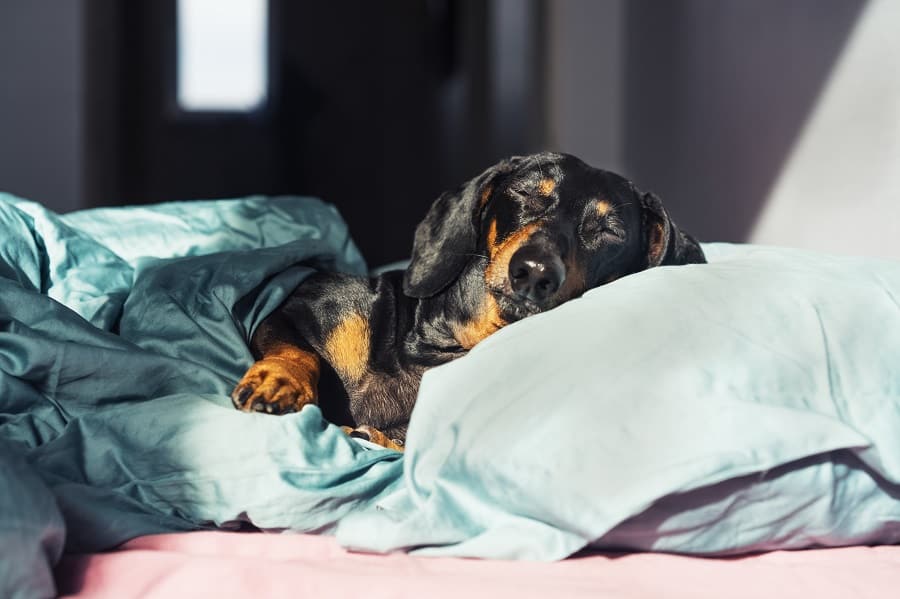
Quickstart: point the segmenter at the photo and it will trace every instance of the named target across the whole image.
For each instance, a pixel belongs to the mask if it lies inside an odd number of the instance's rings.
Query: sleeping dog
[[[545,153],[502,160],[456,190],[440,195],[416,230],[411,261],[406,271],[392,271],[370,279],[324,272],[309,276],[256,330],[249,344],[257,359],[231,394],[237,409],[275,414],[294,412],[311,403],[318,403],[326,419],[342,426],[347,433],[396,449],[401,448],[422,375],[428,369],[461,356],[486,337],[508,324],[559,305],[595,287],[649,267],[706,262],[698,242],[675,225],[655,195],[639,192],[627,179],[610,172],[593,168],[569,154]]]

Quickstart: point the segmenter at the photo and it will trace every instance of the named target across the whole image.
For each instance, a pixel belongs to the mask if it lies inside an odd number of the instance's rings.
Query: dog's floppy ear
[[[490,193],[489,185],[498,174],[509,172],[519,159],[511,158],[491,167],[456,190],[444,193],[434,202],[424,219],[416,228],[411,261],[404,274],[403,283],[404,294],[412,297],[421,298],[434,296],[456,280],[465,266],[477,249],[481,207],[483,194]]]
[[[677,265],[695,263],[705,263],[706,259],[698,242],[690,235],[680,230],[678,226],[672,221],[658,197],[651,193],[644,193],[636,192],[641,199],[644,252],[647,268],[663,265]]]

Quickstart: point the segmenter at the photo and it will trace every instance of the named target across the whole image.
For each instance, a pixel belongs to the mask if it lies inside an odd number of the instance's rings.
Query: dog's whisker
[[[456,252],[451,254],[455,255],[466,256],[478,257],[487,259],[490,257],[484,254],[474,253],[464,253]]]

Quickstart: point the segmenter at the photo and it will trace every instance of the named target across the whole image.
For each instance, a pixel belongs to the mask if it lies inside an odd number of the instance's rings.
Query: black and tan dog
[[[275,312],[263,321],[250,342],[257,359],[231,394],[235,406],[241,410],[280,414],[297,411],[308,403],[318,403],[325,417],[350,433],[388,447],[400,448],[424,371],[463,355],[476,344],[505,325],[559,305],[589,289],[653,266],[706,262],[698,243],[674,224],[656,196],[640,192],[624,177],[591,167],[569,154],[544,153],[501,161],[455,191],[442,194],[416,229],[411,263],[406,271],[392,271],[370,279],[325,272],[308,277]]]

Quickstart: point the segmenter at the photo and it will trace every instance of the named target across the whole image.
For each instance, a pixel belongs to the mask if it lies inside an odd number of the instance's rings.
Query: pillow
[[[350,547],[380,551],[416,548],[419,553],[504,558],[559,559],[589,545],[712,554],[823,544],[900,541],[900,312],[900,263],[765,247],[712,244],[705,247],[710,264],[656,268],[618,280],[551,311],[506,327],[474,348],[466,357],[429,371],[424,377],[408,434],[403,491],[381,501],[380,518],[348,519],[338,530],[339,540]]]

